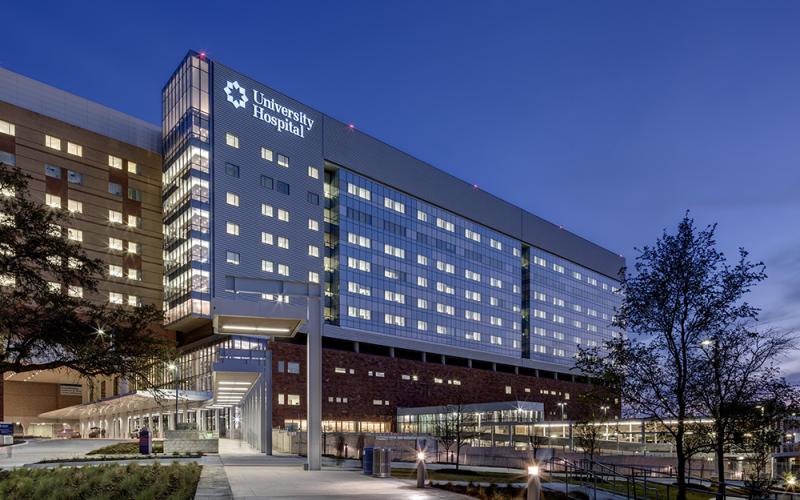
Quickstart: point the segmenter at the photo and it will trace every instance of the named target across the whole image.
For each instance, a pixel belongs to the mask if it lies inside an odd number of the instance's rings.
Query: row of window
[[[55,165],[45,164],[45,175],[51,178],[58,179],[62,179],[62,168]],[[71,170],[67,170],[67,179],[70,184],[83,185],[83,174]],[[123,189],[121,184],[113,182],[108,182],[108,192],[113,195],[118,196],[123,196]],[[140,190],[130,187],[128,189],[128,198],[132,200],[142,202],[142,194]]]
[[[226,133],[226,145],[238,149],[239,147],[239,137],[230,133]],[[272,150],[265,147],[261,147],[261,158],[270,162],[274,161],[274,155]],[[279,153],[277,156],[277,164],[282,167],[289,168],[289,157]],[[310,166],[308,168],[308,176],[319,180],[319,171],[316,167]]]
[[[609,290],[613,293],[619,293],[619,288],[611,286],[606,283],[599,283],[597,279],[590,276],[586,276],[586,282],[592,286],[596,286],[600,285],[603,290]],[[538,256],[533,256],[532,263],[544,268],[548,266],[546,259]],[[567,274],[564,266],[556,263],[552,263],[552,270],[561,274]],[[580,271],[571,271],[571,276],[578,281],[582,281],[584,276]]]
[[[62,151],[62,140],[57,137],[49,135],[45,135],[45,146],[51,149]],[[66,140],[66,149],[68,154],[78,157],[83,157],[83,149],[81,145]],[[123,169],[123,159],[113,155],[107,155],[107,163],[109,167],[121,170]],[[129,173],[140,174],[140,166],[135,162],[127,160],[127,169]],[[0,125],[0,131],[4,129],[2,122]],[[9,124],[12,128],[10,129],[13,133],[13,125]],[[8,130],[8,126],[4,128]]]
[[[124,224],[131,228],[137,228],[141,227],[141,217],[129,213],[126,220],[122,212],[110,209],[108,211],[108,222],[116,224]],[[52,208],[62,209],[62,197],[53,194],[45,193],[45,204]],[[83,214],[83,202],[71,199],[67,199],[67,204],[66,209],[73,214]]]

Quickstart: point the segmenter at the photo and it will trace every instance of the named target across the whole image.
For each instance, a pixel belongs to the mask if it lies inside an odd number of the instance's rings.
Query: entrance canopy
[[[108,398],[90,403],[85,403],[54,410],[40,414],[39,417],[46,418],[76,420],[89,418],[93,416],[104,414],[130,412],[138,412],[158,409],[162,411],[169,411],[174,408],[175,398],[175,389],[161,389],[159,390],[146,390]],[[179,390],[178,395],[178,400],[181,404],[198,403],[203,403],[211,399],[212,395],[206,392]]]

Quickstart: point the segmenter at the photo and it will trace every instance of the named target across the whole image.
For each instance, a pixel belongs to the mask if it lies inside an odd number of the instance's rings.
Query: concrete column
[[[308,470],[313,471],[321,470],[321,415],[322,397],[321,393],[322,379],[321,367],[322,363],[322,312],[321,295],[313,296],[308,296],[308,312],[309,316],[307,340],[307,448]]]
[[[360,352],[360,343],[356,341],[357,342],[353,342],[353,352],[358,353]]]
[[[467,361],[468,365],[468,368],[472,368],[472,359],[468,359]]]
[[[391,358],[395,358],[395,348],[393,347],[389,347],[389,357]]]
[[[421,355],[421,360],[422,362],[426,362],[427,360],[426,352],[422,352]]]
[[[491,365],[491,369],[496,372],[497,370],[497,366],[495,362],[492,362]]]
[[[519,366],[514,366],[514,373],[517,375],[519,375]]]
[[[266,361],[264,371],[262,375],[262,381],[263,389],[259,395],[261,402],[260,407],[262,442],[263,447],[262,449],[266,455],[273,455],[272,431],[273,425],[272,419],[273,407],[273,402],[272,361],[272,353],[269,349],[266,354]],[[320,385],[320,402],[321,400],[321,383]]]
[[[441,356],[441,364],[444,365],[446,364],[446,357],[443,353]]]

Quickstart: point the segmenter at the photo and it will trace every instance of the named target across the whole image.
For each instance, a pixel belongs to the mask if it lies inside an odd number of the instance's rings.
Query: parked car
[[[76,439],[81,437],[80,433],[73,429],[69,428],[65,428],[58,432],[57,432],[55,437],[59,438],[68,439]]]
[[[92,427],[89,432],[88,435],[89,438],[97,438],[101,437],[102,431],[103,430],[99,427]]]

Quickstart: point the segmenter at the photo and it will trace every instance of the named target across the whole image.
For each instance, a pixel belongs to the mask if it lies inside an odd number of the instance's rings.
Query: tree
[[[573,432],[575,436],[576,444],[583,450],[584,456],[589,460],[589,467],[593,467],[594,460],[595,456],[600,454],[602,434],[601,427],[591,420],[576,423],[573,427]]]
[[[769,489],[775,484],[775,479],[771,473],[772,454],[780,443],[783,436],[779,427],[773,417],[775,413],[784,413],[782,405],[780,404],[774,407],[766,407],[762,406],[751,413],[750,428],[746,435],[751,468],[744,481],[744,485],[748,492],[748,500],[758,500],[771,498]]]
[[[0,285],[0,372],[24,372],[67,367],[85,376],[118,376],[137,380],[141,386],[152,387],[151,370],[154,360],[171,359],[173,354],[167,340],[157,328],[163,314],[155,307],[148,305],[132,308],[90,300],[92,295],[97,295],[99,281],[105,270],[102,261],[88,257],[81,245],[64,237],[70,216],[64,211],[45,206],[31,199],[28,190],[29,177],[16,168],[0,165]]]
[[[463,405],[459,403],[452,405],[448,405],[445,409],[445,413],[438,415],[433,427],[433,435],[438,438],[445,450],[448,456],[448,463],[450,460],[449,456],[452,449],[455,448],[455,458],[456,470],[458,470],[460,465],[460,452],[464,445],[476,435],[477,427],[477,422],[472,413],[464,411]]]
[[[703,356],[701,342],[714,333],[727,330],[732,325],[752,317],[753,309],[741,300],[753,285],[764,279],[763,264],[748,262],[746,252],[741,251],[735,266],[729,265],[724,255],[716,249],[715,225],[699,230],[687,213],[679,224],[675,235],[664,231],[654,244],[638,250],[633,274],[623,273],[621,280],[623,302],[614,319],[614,325],[627,331],[627,336],[621,335],[600,347],[580,351],[576,367],[621,395],[629,413],[659,422],[670,434],[676,446],[678,500],[686,499],[686,436],[688,419],[702,415],[703,409],[694,399],[692,389],[696,357]]]

